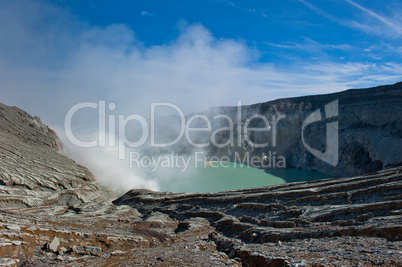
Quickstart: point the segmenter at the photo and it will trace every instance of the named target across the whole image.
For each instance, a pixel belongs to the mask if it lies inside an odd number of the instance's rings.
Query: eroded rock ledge
[[[104,202],[82,203],[74,205],[51,205],[26,208],[14,207],[0,210],[0,255],[8,260],[10,266],[54,265],[73,266],[117,266],[121,265],[130,266],[339,266],[402,266],[401,239],[402,230],[401,190],[402,166],[363,176],[231,191],[209,194],[183,194],[155,192],[144,190],[132,190],[112,203]]]
[[[278,254],[278,244],[287,244],[284,246],[299,246],[303,240],[314,241],[317,246],[329,247],[325,243],[331,240],[340,244],[345,240],[370,242],[368,237],[380,238],[386,243],[400,245],[399,241],[402,237],[402,166],[372,174],[350,178],[332,179],[300,183],[285,184],[267,187],[229,191],[212,194],[180,194],[148,191],[144,190],[132,190],[112,203],[119,205],[130,205],[143,214],[148,214],[157,211],[177,220],[182,221],[196,217],[206,218],[216,230],[209,238],[217,244],[219,249],[232,257],[240,257],[243,262],[247,262],[249,256],[257,250],[268,260],[273,249]],[[298,248],[307,250],[301,253],[310,253],[308,247]],[[400,252],[395,259],[402,260]],[[243,250],[250,251],[250,255],[245,255]],[[359,243],[365,249],[372,249]],[[357,256],[354,260],[362,260]]]

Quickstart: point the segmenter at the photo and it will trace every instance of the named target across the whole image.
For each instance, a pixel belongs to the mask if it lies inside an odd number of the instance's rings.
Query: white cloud
[[[221,3],[226,4],[226,5],[236,9],[241,10],[241,11],[255,14],[264,18],[268,18],[270,16],[268,16],[262,11],[258,10],[254,8],[244,7],[242,7],[236,4],[232,1],[228,0],[212,0],[217,3]]]
[[[306,52],[312,54],[318,54],[324,56],[328,54],[325,54],[329,51],[336,51],[334,50],[343,51],[350,51],[354,49],[354,47],[348,44],[343,43],[337,44],[322,44],[310,38],[306,37],[305,37],[303,42],[295,43],[297,42],[288,42],[276,43],[270,42],[264,43],[270,46],[283,49],[287,49],[291,51],[301,51]]]
[[[149,11],[142,10],[144,11],[141,11],[140,15],[146,17],[154,17],[155,15],[151,13],[147,12]]]
[[[390,39],[394,39],[402,37],[402,23],[399,17],[400,12],[400,7],[397,7],[399,10],[392,18],[382,15],[362,6],[355,2],[351,0],[344,0],[348,3],[356,8],[361,12],[355,14],[355,19],[349,18],[346,19],[335,16],[328,12],[305,0],[297,0],[303,4],[316,13],[329,19],[330,20],[335,22],[340,25],[364,32],[371,35],[380,36],[386,37]]]
[[[402,31],[402,25],[397,21],[393,21],[392,19],[388,18],[362,6],[355,2],[351,0],[344,0],[354,6],[365,13],[369,16],[373,18],[374,18],[382,23],[388,28],[395,34],[396,34],[401,37]],[[371,25],[365,25],[368,26],[373,26]]]

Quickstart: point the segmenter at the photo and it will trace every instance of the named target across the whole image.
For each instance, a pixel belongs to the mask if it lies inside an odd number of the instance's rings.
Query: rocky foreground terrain
[[[63,147],[56,134],[38,119],[17,108],[0,104],[0,266],[231,266],[402,266],[402,166],[390,167],[377,172],[353,177],[277,185],[268,187],[228,191],[213,194],[201,193],[192,194],[161,192],[133,189],[118,198],[110,191],[102,189],[88,169],[76,163],[63,154]]]

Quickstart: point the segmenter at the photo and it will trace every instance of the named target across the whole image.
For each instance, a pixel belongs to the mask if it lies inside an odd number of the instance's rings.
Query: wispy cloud
[[[395,21],[392,21],[391,19],[381,15],[373,11],[366,8],[351,0],[344,0],[354,6],[368,15],[373,18],[381,22],[386,26],[396,33],[397,35],[401,35],[402,33],[402,25]]]
[[[220,3],[224,3],[230,6],[237,8],[242,9],[241,7],[237,5],[233,2],[229,0],[215,0],[215,1]]]
[[[355,49],[349,44],[342,43],[338,44],[323,44],[316,41],[310,38],[306,37],[305,37],[303,42],[295,43],[297,42],[283,42],[279,43],[267,42],[266,44],[270,46],[292,50],[304,51],[309,53],[316,54],[324,54],[329,50],[334,50],[349,51]]]
[[[253,13],[263,17],[266,18],[268,17],[264,12],[255,8],[248,8],[242,7],[236,4],[232,1],[228,0],[213,0],[218,3],[222,3],[237,9],[241,10],[245,12]]]
[[[313,11],[320,15],[321,15],[331,20],[336,22],[341,23],[341,20],[334,16],[326,12],[322,9],[311,3],[305,0],[296,0],[299,2],[303,4]]]
[[[375,12],[357,3],[352,0],[344,0],[348,3],[356,8],[366,16],[362,16],[361,13],[357,14],[355,19],[348,19],[337,17],[322,9],[308,1],[304,0],[296,0],[298,1],[306,6],[311,10],[320,15],[325,17],[334,22],[340,25],[365,32],[366,33],[375,35],[380,36],[385,36],[389,38],[398,38],[402,37],[402,22],[396,19],[393,19]]]
[[[155,15],[147,11],[143,10],[144,11],[141,11],[140,15],[144,17],[155,17]]]

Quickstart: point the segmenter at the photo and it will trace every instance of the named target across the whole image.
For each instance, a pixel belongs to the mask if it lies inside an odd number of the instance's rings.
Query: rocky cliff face
[[[211,109],[201,114],[207,116],[212,123],[212,129],[208,134],[204,133],[196,137],[199,143],[211,140],[211,134],[216,130],[230,125],[221,123],[213,117],[220,115],[228,115],[234,123],[234,142],[227,146],[220,148],[210,146],[209,155],[229,156],[233,161],[235,152],[242,154],[249,153],[250,158],[256,156],[261,158],[270,155],[283,156],[286,160],[287,167],[296,167],[304,169],[315,170],[338,176],[349,176],[365,174],[393,166],[402,163],[402,82],[397,84],[365,89],[354,89],[332,94],[280,99],[273,101],[241,107],[241,120],[239,120],[239,107],[228,107]],[[337,159],[331,164],[312,154],[312,149],[324,154],[331,142],[333,147],[337,152]],[[215,136],[219,144],[223,144],[229,140],[231,135],[222,131]],[[251,130],[245,131],[245,126],[262,129],[267,126],[262,117],[269,122],[270,130],[257,131]],[[304,126],[309,116],[315,112],[320,119]],[[327,114],[328,103],[334,105],[333,114]],[[259,148],[255,145],[265,143],[269,145]],[[328,137],[332,129],[334,134]],[[247,122],[253,115],[255,118]],[[200,123],[198,127],[206,127]],[[339,140],[330,140],[335,137]],[[237,142],[239,137],[242,142]]]
[[[376,119],[371,118],[373,111],[365,111],[363,104],[359,105],[360,113],[356,111],[356,100],[351,99],[352,90],[345,99],[338,97],[344,119],[350,115],[352,110],[358,120],[367,121],[371,126],[346,124],[339,133],[361,144],[361,138],[371,138],[357,158],[371,157],[369,164],[362,160],[362,167],[354,163],[351,170],[365,172],[362,168],[380,160],[385,169],[375,173],[347,178],[341,178],[222,192],[213,194],[192,194],[131,190],[118,199],[109,191],[100,188],[92,174],[84,167],[63,155],[63,148],[55,133],[40,121],[20,109],[0,104],[0,265],[9,266],[246,266],[402,266],[402,198],[402,166],[385,167],[397,161],[391,158],[387,161],[381,149],[377,153],[375,141],[387,143],[398,139],[400,123],[393,113],[388,111],[388,121],[384,123],[381,116]],[[299,100],[283,100],[246,107],[243,111],[245,115],[258,111],[265,115],[279,110],[293,119],[294,123],[302,121],[296,115],[303,117],[326,104],[330,99],[312,97],[309,103],[301,105]],[[399,101],[399,84],[397,89],[386,92],[383,100],[379,94],[372,106],[386,108],[385,102],[398,114],[398,102],[392,104],[390,94],[395,93],[394,101]],[[294,134],[285,127],[281,130],[290,137]],[[248,149],[253,153],[263,153],[243,146],[239,151]],[[360,149],[357,145],[349,148],[355,154]],[[295,166],[302,157],[295,154]],[[314,169],[322,164],[313,162]],[[224,110],[231,115],[231,107]],[[390,154],[398,154],[390,147]],[[381,133],[387,141],[381,140]],[[254,135],[254,141],[261,137]]]
[[[94,177],[87,168],[78,164],[63,154],[63,147],[55,132],[41,122],[40,118],[33,117],[21,109],[0,104],[0,196],[0,207],[29,207],[49,205],[70,205],[98,200],[107,200],[115,197],[111,191],[102,190],[96,182]]]

